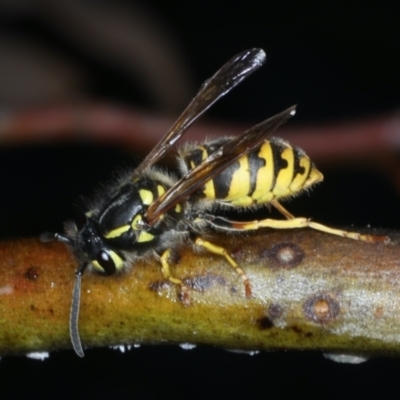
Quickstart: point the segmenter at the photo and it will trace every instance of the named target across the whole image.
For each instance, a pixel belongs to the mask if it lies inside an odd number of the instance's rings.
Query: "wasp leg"
[[[307,219],[307,224],[304,226],[327,233],[343,237],[351,238],[351,239],[364,241],[369,242],[389,242],[389,238],[385,236],[366,235],[355,232],[350,232],[343,230],[332,228],[316,222],[311,221]],[[296,218],[281,205],[276,199],[270,202],[276,209],[288,219],[291,220],[296,219],[303,220],[303,218]]]
[[[169,262],[171,255],[171,251],[172,250],[168,249],[164,251],[160,257],[160,261],[162,265],[161,270],[164,279],[168,280],[176,285],[180,286],[180,297],[182,301],[185,305],[190,305],[190,300],[188,287],[184,284],[182,280],[173,276],[170,270],[170,266]]]
[[[214,254],[220,255],[224,257],[235,270],[242,280],[244,284],[246,297],[251,297],[252,293],[250,281],[244,271],[228,253],[226,249],[220,246],[214,244],[201,238],[202,237],[198,237],[193,241],[197,246],[202,247]]]
[[[327,233],[343,237],[369,242],[388,242],[389,238],[385,236],[364,235],[359,233],[346,231],[329,227],[309,220],[301,217],[293,218],[286,220],[280,220],[270,219],[247,221],[232,221],[221,217],[217,217],[210,215],[205,215],[204,218],[208,221],[210,225],[218,229],[228,230],[232,231],[239,230],[256,230],[262,228],[285,229],[293,229],[306,227]]]
[[[268,203],[275,207],[278,211],[288,219],[295,219],[295,217],[289,212],[276,200],[273,200]]]

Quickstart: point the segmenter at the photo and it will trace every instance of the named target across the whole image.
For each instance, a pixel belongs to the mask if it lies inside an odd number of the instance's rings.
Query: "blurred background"
[[[395,2],[320,2],[272,1],[222,2],[83,0],[0,0],[0,165],[3,193],[0,204],[0,234],[3,239],[38,235],[44,231],[61,231],[63,221],[73,217],[81,195],[89,196],[101,181],[110,180],[117,167],[130,168],[153,146],[194,95],[200,84],[235,54],[247,48],[262,47],[267,51],[267,64],[212,108],[187,137],[201,139],[205,134],[238,132],[294,104],[298,104],[297,116],[278,132],[293,144],[303,147],[325,175],[325,182],[311,192],[292,201],[288,208],[295,215],[308,216],[327,224],[399,228],[400,165],[399,161],[400,119],[398,111],[400,87],[400,50],[399,13]],[[223,390],[227,397],[264,396],[271,398],[288,398],[297,395],[332,398],[388,394],[396,386],[400,360],[379,357],[359,366],[336,364],[317,353],[262,353],[253,357],[202,347],[187,352],[177,347],[143,347],[124,354],[110,350],[89,350],[85,359],[79,359],[70,351],[55,353],[45,362],[10,357],[0,360],[0,375],[8,393],[15,395],[37,394],[45,397],[60,387],[73,398],[102,397],[150,399],[165,396],[214,397],[215,389]]]

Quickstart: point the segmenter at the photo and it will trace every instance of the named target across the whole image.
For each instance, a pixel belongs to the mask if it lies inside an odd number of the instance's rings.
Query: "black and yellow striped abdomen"
[[[216,177],[206,183],[199,193],[202,197],[235,206],[247,207],[257,204],[265,204],[274,199],[279,199],[292,196],[318,182],[322,181],[323,177],[306,154],[301,150],[291,146],[286,142],[276,137],[265,141],[253,151],[243,156],[224,170]],[[231,138],[223,138],[204,144],[186,148],[181,154],[185,166],[188,171],[196,167],[208,156]]]

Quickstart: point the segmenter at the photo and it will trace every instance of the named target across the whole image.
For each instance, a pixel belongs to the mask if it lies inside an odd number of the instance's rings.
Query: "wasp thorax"
[[[145,213],[151,203],[161,194],[166,191],[164,186],[156,180],[145,177],[134,182],[130,181],[122,186],[96,211],[90,211],[85,214],[87,220],[77,234],[77,243],[75,247],[78,255],[88,261],[95,269],[111,276],[117,271],[123,269],[125,261],[124,252],[128,251],[131,255],[137,252],[141,254],[156,244],[158,235],[165,230],[164,218],[160,218],[160,223],[149,227],[144,218]]]

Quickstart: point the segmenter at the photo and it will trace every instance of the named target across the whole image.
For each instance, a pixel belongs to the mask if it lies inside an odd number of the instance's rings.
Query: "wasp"
[[[173,275],[170,268],[172,251],[180,244],[185,243],[224,257],[243,282],[246,297],[250,297],[252,293],[250,281],[243,270],[225,248],[209,241],[205,236],[206,230],[227,232],[256,230],[262,228],[289,229],[306,227],[348,238],[370,242],[381,241],[381,237],[367,235],[331,228],[304,218],[296,218],[280,204],[280,200],[296,195],[322,180],[323,176],[303,151],[278,138],[267,138],[271,133],[295,114],[296,106],[291,107],[251,128],[238,137],[222,137],[199,144],[186,145],[178,152],[179,172],[178,178],[153,167],[155,163],[166,154],[197,118],[201,115],[216,101],[231,90],[265,62],[266,56],[262,49],[250,49],[235,56],[202,85],[198,93],[170,129],[136,169],[128,173],[97,198],[85,214],[83,223],[67,223],[65,234],[47,234],[45,238],[58,240],[69,246],[80,263],[75,275],[70,318],[70,336],[74,350],[80,357],[84,356],[78,328],[82,275],[87,268],[99,271],[106,275],[112,275],[133,264],[143,257],[154,256],[159,259],[163,278],[179,286],[183,303],[189,303],[188,289],[180,278]],[[221,211],[232,207],[240,212],[257,208],[263,205],[275,207],[286,218],[282,220],[266,218],[261,220],[237,221],[226,218]]]

